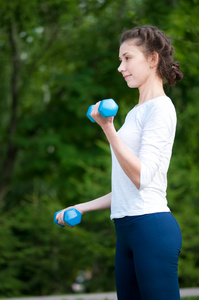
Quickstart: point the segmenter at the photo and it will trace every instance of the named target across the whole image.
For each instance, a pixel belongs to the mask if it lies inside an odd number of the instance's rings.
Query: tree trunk
[[[18,105],[19,93],[19,56],[17,43],[15,35],[15,31],[14,24],[10,24],[8,28],[8,32],[12,53],[12,67],[11,90],[11,113],[10,122],[8,127],[7,144],[7,148],[4,162],[1,174],[0,183],[0,202],[2,202],[8,186],[10,177],[12,173],[18,149],[14,144],[14,136],[16,132],[17,118]]]

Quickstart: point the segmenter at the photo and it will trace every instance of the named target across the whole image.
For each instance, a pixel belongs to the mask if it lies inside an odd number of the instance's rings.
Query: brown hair
[[[146,57],[155,51],[159,54],[159,60],[157,68],[157,73],[162,79],[166,79],[169,85],[174,86],[177,82],[183,78],[183,75],[180,69],[179,63],[174,61],[173,53],[174,49],[168,37],[164,33],[164,32],[153,26],[139,26],[141,27],[136,27],[130,30],[127,30],[122,33],[120,39],[120,46],[124,42],[128,40],[134,40],[136,45],[143,47],[143,52]]]

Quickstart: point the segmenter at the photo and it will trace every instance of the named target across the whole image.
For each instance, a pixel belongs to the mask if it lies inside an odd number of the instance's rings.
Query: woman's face
[[[152,75],[153,70],[152,63],[151,59],[146,57],[143,53],[141,47],[135,45],[135,44],[133,40],[127,40],[120,46],[119,55],[120,65],[118,69],[119,72],[121,72],[129,87],[132,88],[141,88],[144,84],[148,82]]]

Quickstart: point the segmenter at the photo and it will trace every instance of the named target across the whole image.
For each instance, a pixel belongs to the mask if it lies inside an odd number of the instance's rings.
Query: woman
[[[111,146],[112,158],[112,192],[92,201],[75,205],[75,208],[83,214],[90,211],[111,208],[111,217],[114,221],[117,235],[115,266],[117,292],[118,300],[180,300],[177,269],[179,253],[181,249],[181,234],[180,229],[167,204],[166,194],[167,182],[167,173],[169,166],[176,129],[176,113],[172,100],[165,95],[162,82],[167,81],[169,85],[175,85],[183,76],[179,68],[179,64],[173,59],[173,48],[170,41],[162,31],[152,26],[140,26],[122,33],[120,41],[119,57],[120,63],[118,70],[122,75],[130,88],[139,88],[139,103],[128,113],[124,124],[117,133],[113,123],[113,117],[103,118],[98,111],[99,101],[95,106],[91,114],[92,118],[101,126]],[[57,221],[64,226],[63,211],[57,215]]]

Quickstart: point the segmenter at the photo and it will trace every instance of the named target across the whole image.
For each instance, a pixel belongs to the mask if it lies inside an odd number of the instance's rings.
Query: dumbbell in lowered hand
[[[81,213],[77,210],[74,208],[73,208],[66,210],[64,213],[63,217],[63,221],[68,225],[72,227],[80,223],[81,223]],[[53,222],[59,226],[62,227],[66,227],[63,225],[59,224],[57,219],[56,218],[57,214],[61,212],[62,210],[58,211],[54,214]]]
[[[118,110],[118,106],[116,102],[112,99],[105,99],[101,101],[100,104],[98,108],[99,113],[105,118],[107,117],[111,117],[116,115]],[[93,107],[96,105],[91,105],[88,109],[86,116],[90,119],[90,121],[94,123],[95,121],[91,116],[91,111],[92,113]]]

